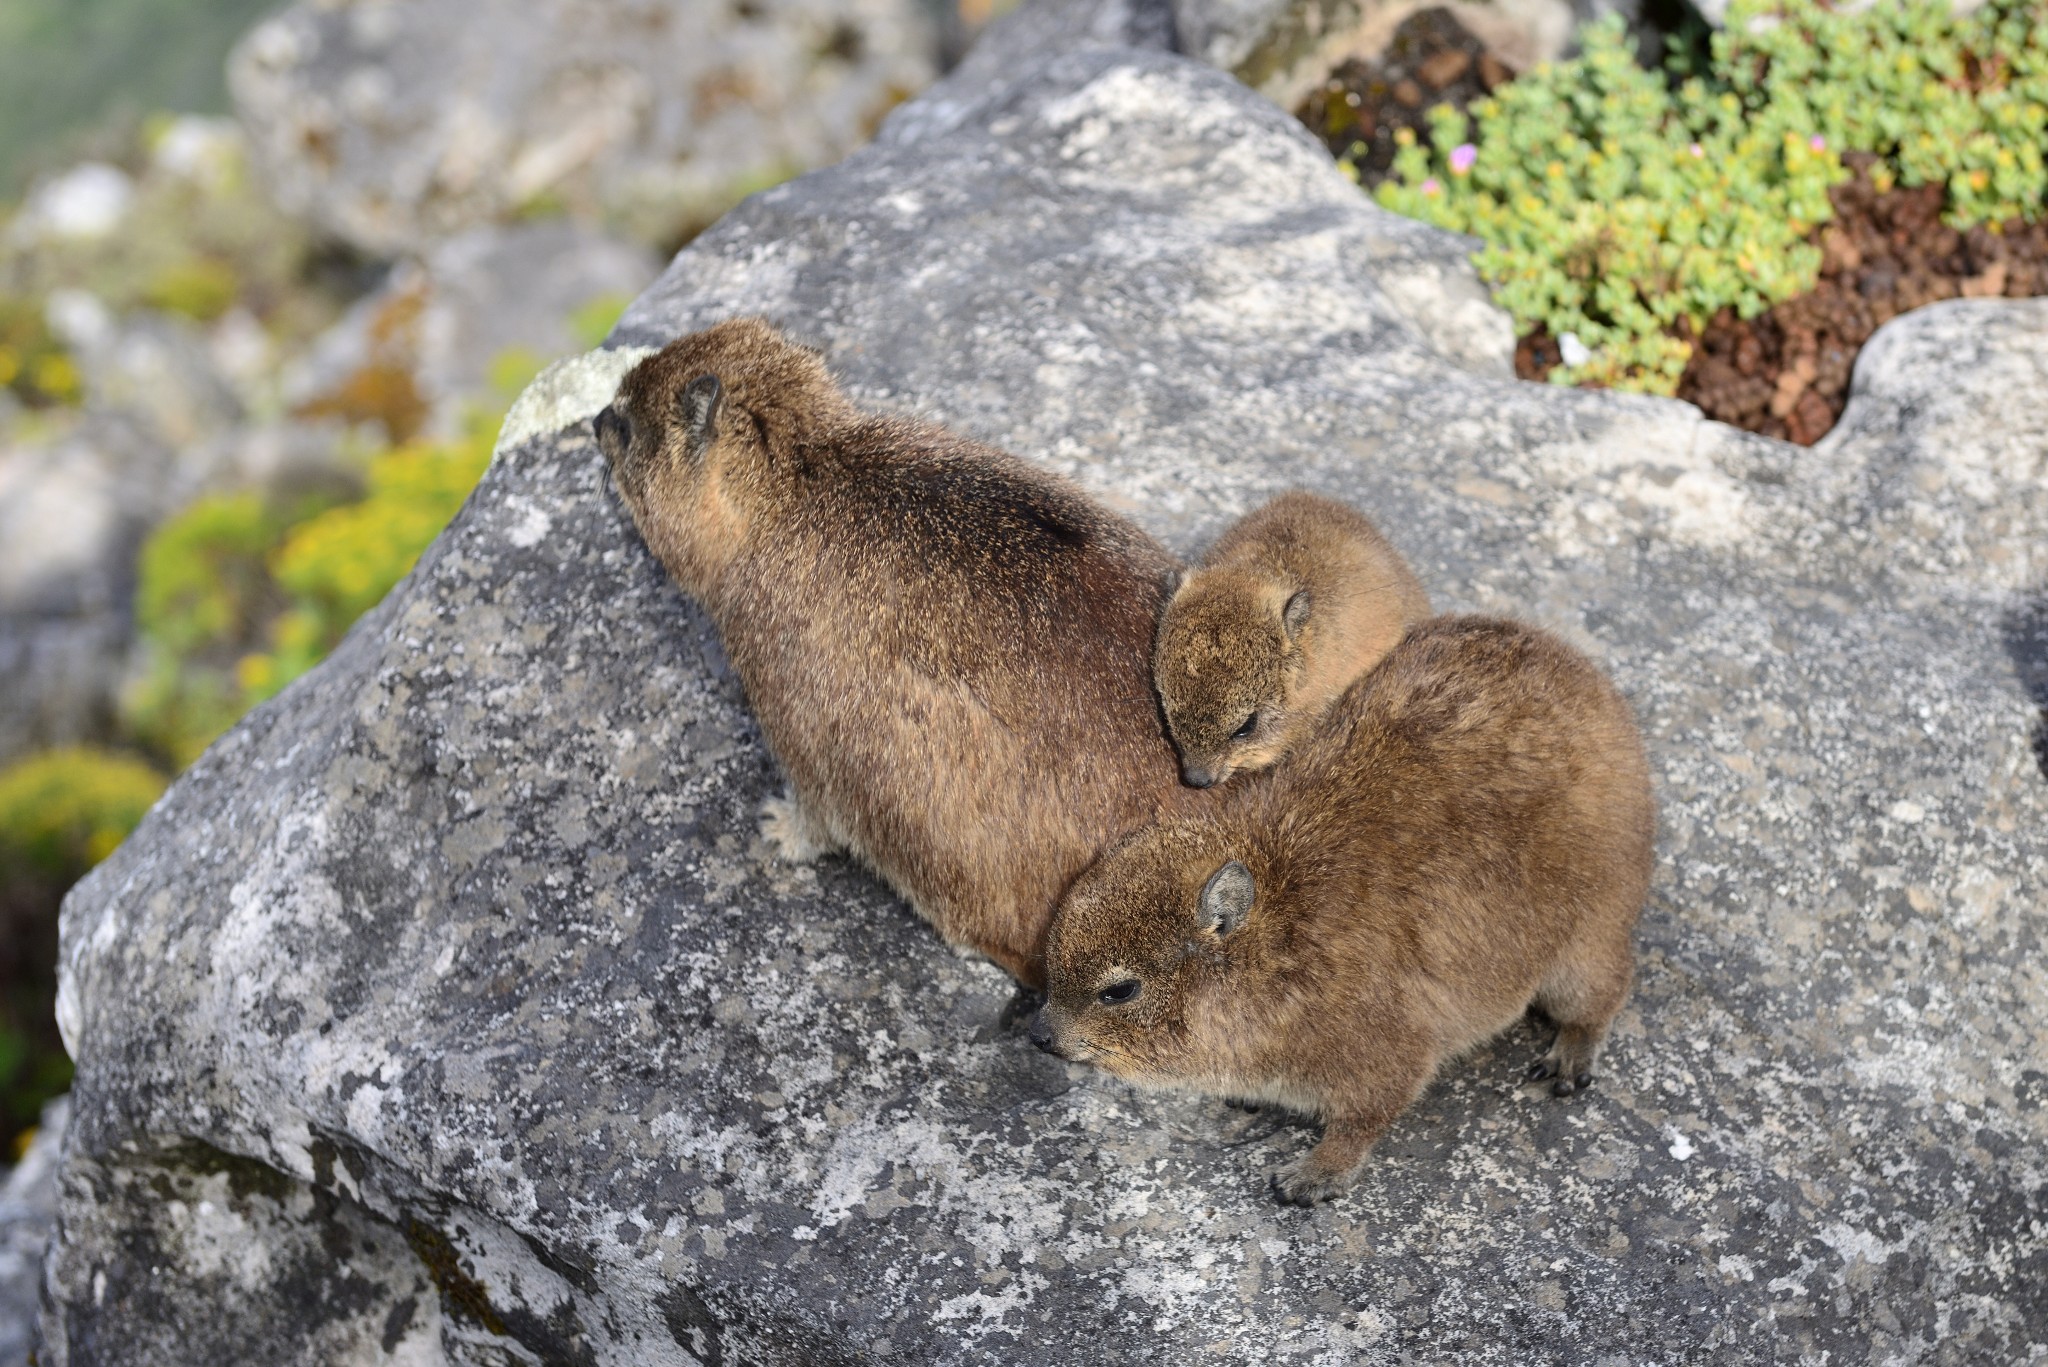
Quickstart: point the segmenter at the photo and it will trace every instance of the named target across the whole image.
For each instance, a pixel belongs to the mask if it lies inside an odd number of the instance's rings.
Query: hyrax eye
[[[1257,728],[1258,720],[1258,714],[1255,712],[1246,718],[1243,722],[1231,735],[1232,740],[1243,740],[1249,738]]]
[[[1098,998],[1104,1005],[1120,1005],[1135,999],[1140,990],[1140,982],[1135,979],[1124,979],[1111,984],[1098,992]]]

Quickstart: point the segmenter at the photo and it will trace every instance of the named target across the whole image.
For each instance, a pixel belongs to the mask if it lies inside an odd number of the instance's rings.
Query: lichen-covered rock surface
[[[755,198],[691,247],[625,317],[611,351],[557,369],[516,410],[490,476],[410,579],[319,669],[222,740],[65,907],[62,1018],[79,1065],[45,1319],[45,1362],[1162,1363],[2025,1362],[2048,1354],[2048,990],[2040,890],[2048,884],[2048,784],[2032,747],[2048,660],[2038,588],[2048,574],[2048,303],[1958,302],[1900,320],[1868,356],[1844,426],[1810,453],[1718,428],[1678,403],[1516,384],[1456,240],[1376,211],[1281,112],[1200,64],[1124,47],[1012,61],[1000,89],[941,88],[943,119],[910,110],[846,163]],[[755,818],[776,774],[704,616],[666,581],[610,497],[586,423],[637,348],[746,311],[812,338],[868,404],[930,415],[1062,469],[1184,551],[1274,491],[1297,484],[1352,500],[1381,520],[1445,608],[1514,613],[1558,629],[1605,660],[1642,712],[1663,806],[1660,872],[1640,929],[1641,974],[1594,1091],[1565,1102],[1516,1081],[1539,1040],[1526,1028],[1453,1065],[1397,1125],[1349,1196],[1309,1213],[1273,1204],[1266,1173],[1312,1143],[1312,1129],[1130,1087],[1038,1054],[996,1024],[1010,987],[991,967],[958,958],[858,868],[772,864]]]

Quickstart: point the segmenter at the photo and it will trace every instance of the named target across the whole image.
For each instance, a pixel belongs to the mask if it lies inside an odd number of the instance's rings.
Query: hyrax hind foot
[[[1553,1079],[1550,1090],[1553,1095],[1561,1097],[1587,1090],[1593,1083],[1592,1067],[1598,1048],[1600,1032],[1588,1027],[1567,1025],[1560,1028],[1549,1050],[1526,1070],[1524,1080],[1534,1082]]]
[[[759,832],[774,846],[777,859],[789,864],[807,864],[839,848],[827,832],[811,818],[793,794],[769,799],[763,803]]]
[[[1527,1067],[1524,1075],[1525,1081],[1536,1082],[1555,1078],[1550,1089],[1553,1095],[1565,1096],[1590,1088],[1593,1079],[1590,1070],[1583,1070],[1570,1074],[1563,1074],[1561,1061],[1553,1055],[1547,1054]]]

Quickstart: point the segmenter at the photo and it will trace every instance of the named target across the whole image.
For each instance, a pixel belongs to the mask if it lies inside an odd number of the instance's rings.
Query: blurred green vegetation
[[[71,1068],[55,1029],[49,973],[57,952],[55,918],[47,913],[52,901],[121,842],[161,794],[167,781],[154,767],[131,755],[73,746],[44,752],[0,771],[0,1123],[11,1132],[34,1124],[43,1102],[70,1085]]]
[[[10,867],[21,867],[54,877],[77,877],[109,854],[138,823],[166,786],[162,775],[138,759],[88,747],[68,747],[41,752],[0,772],[0,848],[5,850]]]
[[[139,556],[135,611],[142,658],[122,697],[120,739],[130,752],[69,748],[38,753],[0,772],[0,1126],[31,1125],[42,1102],[69,1085],[70,1069],[52,1024],[55,905],[65,890],[126,837],[170,780],[245,713],[317,664],[407,573],[464,502],[488,466],[504,411],[548,359],[516,347],[498,354],[488,368],[491,390],[453,435],[392,437],[387,413],[356,413],[362,486],[357,496],[305,495],[286,506],[249,492],[203,496],[157,527]],[[571,330],[585,347],[600,343],[628,302],[623,296],[593,298],[569,318]],[[196,315],[218,306],[219,291],[197,275],[178,277]]]
[[[148,231],[116,230],[102,236],[64,237],[12,233],[0,238],[0,371],[29,376],[36,347],[55,347],[43,320],[46,301],[58,290],[85,290],[115,315],[149,308],[208,323],[239,307],[257,321],[276,348],[293,351],[334,320],[347,300],[327,277],[329,262],[306,229],[274,208],[251,172],[232,126],[157,115],[143,122],[108,157],[133,178],[134,194],[123,223],[147,226]]]
[[[73,404],[81,398],[81,378],[74,363],[47,325],[44,309],[35,301],[0,292],[0,390],[11,392],[17,399],[33,407]]]
[[[361,615],[383,599],[458,510],[489,463],[500,412],[475,414],[462,436],[443,440],[420,438],[376,452],[369,460],[366,495],[360,500],[283,516],[251,494],[216,496],[200,500],[159,528],[143,549],[137,599],[137,623],[150,663],[123,703],[128,731],[172,767],[184,767],[251,707],[273,696],[323,658]]]
[[[228,107],[223,65],[233,43],[260,18],[279,6],[275,0],[6,0],[0,4],[0,200],[17,195],[31,174],[54,169],[76,156],[93,134],[155,108],[219,113]]]
[[[33,1124],[44,1100],[68,1087],[71,1073],[53,1022],[57,906],[64,892],[126,837],[173,777],[243,715],[313,667],[415,564],[483,475],[505,408],[549,357],[510,348],[489,364],[489,388],[454,434],[426,434],[431,414],[415,380],[410,341],[422,300],[408,295],[388,301],[373,330],[371,359],[296,416],[342,420],[357,484],[286,497],[236,491],[205,496],[158,526],[137,561],[137,656],[123,689],[114,749],[69,747],[37,753],[0,770],[0,1139]],[[233,43],[281,0],[0,0],[0,397],[44,413],[22,422],[69,423],[89,380],[52,326],[53,300],[120,318],[152,310],[256,338],[259,371],[237,390],[252,421],[287,418],[276,371],[374,283],[375,269],[321,243],[267,200],[231,124],[145,110],[225,111],[224,59]],[[85,157],[109,163],[131,178],[132,197],[116,229],[96,236],[15,230],[9,207],[36,175],[60,172]],[[582,347],[597,346],[629,301],[593,298],[566,320]]]

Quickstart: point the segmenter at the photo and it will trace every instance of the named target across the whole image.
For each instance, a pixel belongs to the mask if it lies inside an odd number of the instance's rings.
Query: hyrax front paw
[[[1341,1194],[1349,1185],[1350,1173],[1333,1173],[1316,1161],[1311,1154],[1276,1172],[1272,1179],[1272,1193],[1280,1203],[1307,1208]]]
[[[774,848],[775,856],[784,863],[807,864],[830,852],[832,846],[792,795],[766,799],[761,810],[760,833]]]

